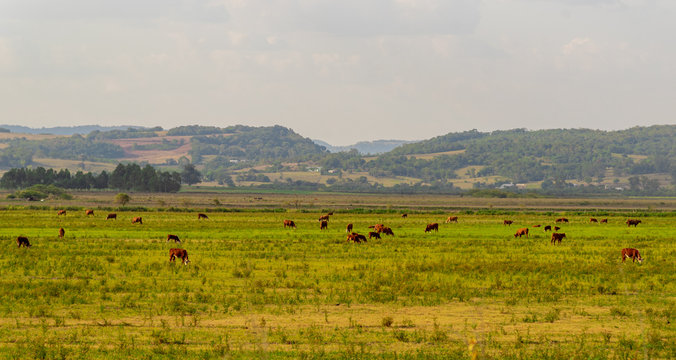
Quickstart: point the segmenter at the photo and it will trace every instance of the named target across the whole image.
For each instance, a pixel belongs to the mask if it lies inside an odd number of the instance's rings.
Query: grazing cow
[[[535,225],[534,225],[531,227],[538,228],[542,226],[539,224]]]
[[[181,243],[181,241],[177,235],[169,234],[168,234],[167,238],[167,242],[171,241],[169,240],[173,240],[177,243]]]
[[[375,225],[369,226],[369,228],[373,228],[376,232],[382,232],[382,230],[385,226],[382,224],[377,224]]]
[[[387,235],[394,236],[394,234],[391,228],[387,227],[383,227],[380,232]]]
[[[566,218],[562,217],[563,218],[559,218],[554,221],[557,223],[562,222],[567,223],[570,221]]]
[[[452,222],[457,223],[458,221],[458,217],[456,216],[449,216],[446,220],[445,222],[447,223],[451,223]]]
[[[20,247],[23,245],[25,247],[31,247],[31,245],[27,237],[23,236],[20,236],[16,238],[16,240],[19,248]]]
[[[350,233],[351,231],[352,233],[353,225],[352,223],[351,223],[349,223],[346,228],[346,232]]]
[[[320,224],[320,230],[327,229],[328,227],[328,221],[321,221]]]
[[[551,242],[551,244],[555,244],[558,240],[559,245],[561,243],[562,239],[566,237],[566,234],[564,233],[552,233]]]
[[[560,227],[556,226],[554,227],[554,231],[557,231],[561,229]]]
[[[512,220],[504,220],[503,223],[503,225],[510,225],[510,227],[513,222]]]
[[[368,238],[370,239],[374,238],[377,239],[381,239],[381,237],[379,233],[375,232],[369,232]]]
[[[430,232],[433,230],[437,232],[438,232],[438,223],[430,223],[432,224],[428,224],[425,229],[425,233]]]
[[[187,251],[184,249],[171,248],[173,249],[170,249],[170,257],[169,261],[174,263],[176,257],[182,259],[183,264],[186,265],[190,262]]]
[[[117,217],[116,213],[109,213],[106,218],[106,220],[111,219],[115,219],[115,221]]]
[[[348,234],[347,239],[348,241],[352,241],[356,243],[365,242],[367,242],[367,240],[365,236],[357,233],[351,232],[353,233]]]
[[[551,231],[552,229],[551,225],[546,225],[544,228],[545,233],[547,231]]]
[[[598,223],[598,220],[595,218],[590,218],[590,223]]]
[[[297,229],[295,222],[291,220],[283,220],[284,228],[291,227],[295,229],[296,227]]]
[[[407,216],[407,213],[404,213],[400,216],[403,218],[407,218],[408,214]]]
[[[94,210],[90,209],[86,209],[88,210],[85,210],[85,215],[87,216],[92,215],[93,217],[94,213]]]
[[[203,219],[209,219],[207,215],[203,213],[198,213],[198,220]]]
[[[132,220],[132,224],[136,223],[143,224],[142,221],[142,217],[133,217]]]
[[[623,261],[624,263],[627,258],[631,258],[633,263],[636,259],[640,263],[642,263],[642,258],[638,250],[633,248],[625,248],[623,249],[622,250],[622,263]]]
[[[57,215],[66,215],[66,210],[62,209],[63,210],[59,210],[57,213]]]
[[[328,223],[329,219],[329,216],[331,215],[326,214],[328,215],[324,215],[320,216],[318,220],[321,221],[327,221]]]
[[[63,238],[65,235],[65,230],[62,228],[60,228],[58,232],[58,234],[59,238]]]
[[[606,217],[605,219],[601,219],[600,222],[601,223],[606,223],[607,224],[608,223],[608,219]]]
[[[527,228],[521,228],[519,229],[518,229],[514,236],[515,238],[517,237],[521,238],[524,234],[525,235],[528,237],[529,229]]]
[[[632,224],[633,225],[636,227],[640,222],[641,224],[641,220],[638,220],[628,219],[626,222],[629,228]]]

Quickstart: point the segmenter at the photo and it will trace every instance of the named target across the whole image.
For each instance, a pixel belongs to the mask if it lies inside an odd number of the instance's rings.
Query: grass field
[[[512,212],[496,215],[481,215],[458,212],[459,224],[443,224],[446,214],[417,213],[403,219],[397,214],[360,214],[338,211],[330,220],[328,230],[319,231],[318,212],[208,212],[210,219],[199,221],[195,212],[118,212],[118,220],[105,220],[106,211],[96,209],[94,217],[85,218],[84,211],[70,211],[59,218],[54,210],[5,209],[0,211],[0,232],[5,255],[0,258],[2,293],[0,297],[0,357],[21,359],[42,358],[78,358],[287,359],[426,359],[471,358],[630,359],[676,358],[675,302],[676,298],[676,216],[673,212],[643,213],[640,226],[627,228],[625,214],[597,213],[609,219],[609,224],[589,224],[589,214]],[[531,228],[530,238],[514,239],[516,228],[550,224],[563,214],[572,221],[560,230],[568,235],[561,245],[551,245],[542,228]],[[369,225],[383,223],[391,227],[396,235],[362,244],[346,243],[345,226],[353,222],[355,231],[367,234]],[[638,247],[645,260],[641,263],[620,263],[621,248]],[[167,261],[171,246],[187,249],[191,262],[188,266]],[[17,248],[15,238],[21,234],[30,238],[32,248]],[[422,233],[428,222],[440,222],[439,233]],[[292,218],[298,225],[297,230],[283,229],[282,220]],[[179,235],[183,244],[166,243],[169,233]],[[131,216],[143,216],[143,225],[131,224]],[[56,236],[60,226],[67,230],[63,241]],[[501,225],[504,218],[514,220],[512,227]]]

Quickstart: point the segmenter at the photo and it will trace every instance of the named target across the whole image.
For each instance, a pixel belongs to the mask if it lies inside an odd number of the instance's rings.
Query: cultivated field
[[[5,254],[0,259],[2,290],[0,297],[0,358],[152,358],[215,359],[224,358],[389,359],[510,358],[621,359],[676,358],[675,304],[676,300],[676,213],[644,211],[630,215],[643,221],[635,229],[624,224],[629,213],[601,211],[590,214],[575,212],[540,212],[515,210],[435,212],[418,211],[403,219],[398,212],[364,215],[352,210],[337,212],[330,218],[328,230],[320,231],[317,219],[321,211],[242,209],[236,212],[207,212],[209,220],[199,220],[193,211],[117,211],[118,220],[104,220],[108,211],[96,209],[93,218],[72,207],[65,216],[57,216],[56,211],[6,207],[0,211],[0,232]],[[382,222],[393,229],[395,236],[360,244],[346,243],[346,224],[354,223],[354,231],[367,235],[369,225]],[[571,223],[560,225],[567,236],[560,245],[550,245],[550,234],[531,225],[554,225],[555,217],[567,216]],[[626,247],[639,248],[644,263],[620,262],[620,250]],[[169,263],[169,248],[181,247],[188,251],[191,264]],[[423,234],[426,223],[440,222],[439,233]],[[26,235],[33,247],[17,248],[15,238]],[[530,227],[530,238],[513,238],[519,227]],[[589,224],[591,216],[610,219],[608,224]],[[446,215],[459,215],[458,224],[443,224]],[[298,229],[282,228],[283,219],[295,220]],[[182,244],[166,243],[167,234],[179,235]],[[143,225],[130,223],[133,216],[143,216]],[[56,237],[60,226],[66,231],[64,240]],[[506,218],[515,221],[512,226],[501,225]]]

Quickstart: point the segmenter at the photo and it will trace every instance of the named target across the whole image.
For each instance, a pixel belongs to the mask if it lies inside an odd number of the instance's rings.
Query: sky
[[[470,130],[573,128],[616,129],[676,122],[676,1],[666,0],[193,0],[0,0],[0,123],[40,127],[87,125],[131,125],[172,127],[196,124],[222,127],[238,124],[257,126],[284,125],[307,137],[345,146],[363,140],[390,139],[422,140],[451,132]]]

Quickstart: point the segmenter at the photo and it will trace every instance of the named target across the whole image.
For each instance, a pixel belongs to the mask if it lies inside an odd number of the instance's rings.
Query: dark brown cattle
[[[348,233],[352,232],[353,226],[353,224],[351,223],[347,225],[346,230]]]
[[[181,241],[177,235],[169,234],[168,234],[167,238],[167,242],[171,241],[169,240],[173,240],[177,243],[180,243]]]
[[[407,216],[407,213],[404,213],[400,216],[403,218],[407,218],[408,214]]]
[[[291,220],[283,220],[284,228],[290,227],[295,228],[297,228],[295,222]]]
[[[328,214],[327,212],[327,215],[332,216],[335,214],[333,212],[329,212]]]
[[[570,221],[566,218],[562,217],[563,218],[559,218],[554,221],[557,223],[562,222],[567,223]]]
[[[173,249],[170,249],[170,257],[169,262],[174,262],[176,258],[178,258],[182,259],[183,264],[186,265],[190,262],[187,251],[184,249],[171,248]]]
[[[595,218],[590,218],[590,223],[598,223],[598,220]]]
[[[629,228],[632,225],[636,227],[640,222],[641,224],[641,220],[638,220],[628,219],[626,222]]]
[[[433,230],[437,232],[438,232],[438,223],[430,223],[432,224],[428,224],[425,229],[425,233],[430,232]]]
[[[608,219],[606,217],[605,219],[601,219],[600,222],[601,223],[608,223]]]
[[[528,237],[529,229],[527,228],[521,228],[519,229],[518,229],[514,236],[515,238],[517,237],[521,238],[524,234],[525,235]]]
[[[57,215],[66,215],[66,210],[62,210],[64,209],[60,210],[57,212]]]
[[[16,238],[16,241],[18,245],[18,247],[24,246],[25,247],[31,247],[31,245],[27,237],[21,236],[20,236]]]
[[[554,226],[554,231],[557,231],[561,229],[560,227],[556,226]]]
[[[93,215],[94,215],[94,210],[90,209],[86,209],[88,210],[85,210],[85,214],[86,216]]]
[[[328,215],[324,215],[320,216],[318,220],[321,221],[327,221],[328,223],[329,219],[329,215],[327,214]]]
[[[551,231],[552,229],[551,225],[546,225],[544,228],[545,233],[547,231]]]
[[[106,218],[106,220],[111,219],[116,219],[117,217],[116,213],[109,213]]]
[[[560,244],[562,240],[562,239],[566,237],[566,234],[564,233],[552,233],[551,242],[551,244],[555,244],[557,242]]]
[[[458,221],[458,217],[456,216],[449,216],[446,220],[445,222],[447,223],[451,223],[452,222],[457,223]]]
[[[510,227],[513,222],[512,220],[504,220],[503,223],[503,225],[510,225]]]
[[[367,242],[367,240],[365,236],[357,233],[351,232],[353,233],[348,234],[347,239],[348,241],[352,241],[356,243],[365,242]]]
[[[198,213],[198,220],[203,219],[209,219],[207,215],[203,213]]]
[[[374,238],[377,239],[381,239],[381,237],[379,233],[375,232],[369,232],[368,238],[370,239]]]
[[[625,248],[623,249],[622,250],[622,263],[623,261],[624,263],[627,258],[631,258],[633,263],[636,259],[640,263],[642,263],[642,258],[638,250],[633,248]]]
[[[136,223],[143,224],[142,221],[142,217],[133,217],[132,220],[132,224]]]
[[[380,232],[387,235],[394,236],[394,234],[391,228],[387,227],[383,227]]]
[[[321,221],[320,224],[320,230],[327,229],[328,227],[328,221]]]
[[[542,226],[539,224],[535,225],[534,225],[531,227],[538,228]]]
[[[58,232],[58,234],[59,238],[63,238],[65,235],[65,230],[62,228],[60,228]]]

